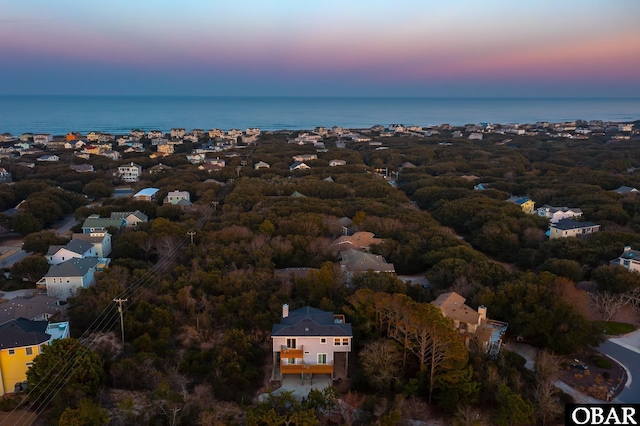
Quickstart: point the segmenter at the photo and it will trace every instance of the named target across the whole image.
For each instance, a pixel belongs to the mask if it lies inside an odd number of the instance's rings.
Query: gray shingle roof
[[[113,212],[110,214],[110,218],[113,219],[122,219],[126,220],[130,215],[132,215],[136,217],[141,221],[146,222],[148,221],[148,216],[137,209],[136,211],[132,212]]]
[[[570,219],[566,218],[561,220],[554,224],[549,225],[552,228],[556,228],[562,230],[567,230],[583,228],[596,226],[600,226],[592,222],[585,222],[577,221]]]
[[[369,270],[385,272],[395,272],[394,265],[391,263],[387,263],[382,256],[363,252],[352,249],[339,252],[341,259],[340,264],[346,268],[349,272],[365,272]]]
[[[282,319],[280,324],[274,324],[272,330],[272,336],[337,336],[352,337],[352,328],[350,323],[339,323],[335,321],[333,313],[309,307],[305,307],[291,311],[287,317]]]
[[[6,322],[0,325],[0,349],[9,349],[13,348],[38,345],[48,341],[52,337],[45,332],[48,325],[48,321],[32,321],[25,318],[18,318]]]
[[[16,318],[24,317],[30,319],[38,317],[44,314],[54,315],[64,309],[57,304],[58,300],[57,298],[44,295],[37,295],[30,298],[21,297],[15,298],[0,304],[0,324]]]
[[[79,254],[83,254],[90,250],[93,246],[90,242],[78,240],[72,240],[63,247],[70,251]]]
[[[87,274],[90,269],[95,267],[99,262],[98,257],[89,257],[87,258],[73,258],[56,265],[51,265],[45,277],[81,277]]]

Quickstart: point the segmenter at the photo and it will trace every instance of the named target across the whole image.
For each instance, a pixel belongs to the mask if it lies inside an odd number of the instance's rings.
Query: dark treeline
[[[25,199],[24,218],[6,218],[19,233],[30,234],[73,212],[80,220],[94,213],[106,216],[111,212],[141,210],[152,220],[133,229],[114,232],[112,265],[98,276],[97,283],[70,300],[69,314],[74,336],[80,336],[120,293],[144,281],[143,290],[128,301],[124,315],[125,345],[119,343],[119,324],[115,321],[102,331],[111,335],[94,348],[104,365],[104,388],[135,392],[143,399],[120,399],[111,414],[129,422],[166,424],[174,408],[178,424],[267,424],[270,414],[296,424],[324,424],[398,422],[407,404],[433,410],[462,423],[479,415],[500,425],[545,423],[559,415],[558,407],[568,397],[547,387],[553,377],[528,371],[521,356],[505,351],[495,360],[476,348],[465,348],[450,323],[430,303],[442,292],[457,291],[474,307],[486,305],[491,318],[509,323],[508,336],[519,336],[550,353],[568,354],[598,342],[602,328],[561,297],[564,288],[584,279],[594,279],[606,292],[629,294],[640,287],[627,270],[606,266],[629,245],[640,248],[640,199],[636,194],[620,195],[610,191],[622,185],[640,186],[639,177],[628,171],[640,166],[640,150],[633,141],[570,140],[517,137],[502,145],[498,136],[480,141],[453,139],[446,132],[433,138],[385,138],[386,150],[352,142],[337,150],[332,139],[307,171],[288,171],[292,155],[316,152],[312,148],[286,144],[283,135],[273,135],[231,160],[223,170],[210,174],[182,161],[161,160],[174,168],[156,175],[145,174],[135,187],[156,186],[163,197],[170,190],[189,190],[195,205],[189,209],[108,197],[118,182],[106,167],[93,175],[39,167],[2,188],[0,200],[8,208]],[[268,379],[271,356],[270,328],[279,320],[282,303],[346,313],[355,330],[349,394],[315,394],[303,403],[270,401],[284,406],[273,413],[253,399]],[[352,220],[350,231],[369,231],[385,241],[370,248],[395,265],[396,274],[427,276],[431,288],[401,282],[393,275],[365,273],[347,285],[331,242],[343,234],[340,218]],[[528,196],[537,203],[582,208],[584,219],[602,224],[601,232],[586,238],[547,239],[548,220],[522,212],[518,206],[504,201],[511,195]],[[417,343],[421,329],[448,345],[440,357],[420,352]],[[233,187],[189,243],[187,235],[222,190],[221,182]],[[305,278],[279,279],[273,271],[289,267],[314,267]],[[177,259],[153,280],[146,280],[151,266],[167,259],[179,247]],[[359,419],[337,408],[336,396],[361,409]],[[31,234],[33,248],[54,240],[44,234]],[[387,166],[398,180],[392,184],[374,171]],[[260,160],[270,163],[271,169],[255,170],[250,165]],[[401,329],[418,333],[409,341],[398,338]],[[327,167],[330,159],[347,159],[347,166]],[[391,315],[393,310],[412,313],[405,318]],[[34,222],[30,227],[19,228],[21,220]],[[480,182],[489,188],[482,191],[472,189]],[[86,207],[88,197],[101,203]]]

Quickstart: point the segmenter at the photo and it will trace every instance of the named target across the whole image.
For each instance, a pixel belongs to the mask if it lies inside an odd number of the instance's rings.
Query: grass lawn
[[[606,330],[606,335],[621,335],[629,333],[635,331],[637,327],[631,324],[610,321],[608,322],[602,322],[600,323],[603,330]]]

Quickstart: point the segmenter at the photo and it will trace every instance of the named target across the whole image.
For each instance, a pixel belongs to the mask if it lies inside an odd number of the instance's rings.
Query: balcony
[[[299,374],[303,373],[308,374],[310,373],[315,374],[333,374],[333,364],[287,364],[281,362],[280,369],[282,374]]]
[[[286,346],[282,346],[281,349],[281,357],[282,359],[289,358],[303,358],[303,354],[304,352],[302,347],[300,348],[287,348]]]
[[[42,278],[36,282],[36,288],[39,290],[46,290],[46,280],[44,277]]]

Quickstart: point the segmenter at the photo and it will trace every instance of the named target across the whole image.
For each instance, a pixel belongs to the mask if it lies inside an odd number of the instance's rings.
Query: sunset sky
[[[117,95],[306,96],[382,96],[473,97],[534,96],[573,97],[640,96],[640,0],[493,1],[329,0],[318,1],[282,0],[235,1],[189,0],[182,1],[138,0],[84,1],[76,0],[0,0],[0,94]]]

